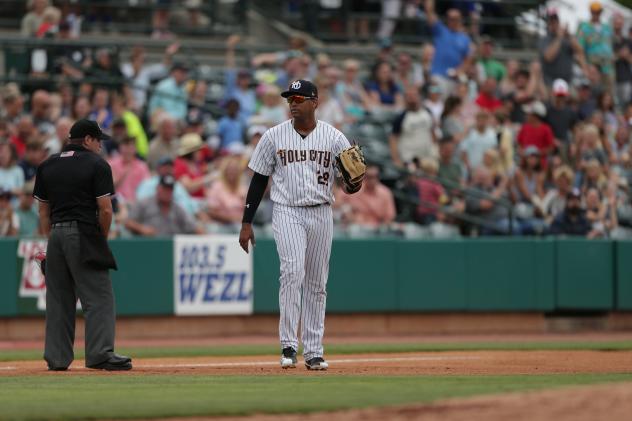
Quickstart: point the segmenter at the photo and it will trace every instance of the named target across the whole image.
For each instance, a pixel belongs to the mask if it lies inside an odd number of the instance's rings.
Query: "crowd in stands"
[[[413,55],[385,42],[374,59],[334,62],[325,54],[311,55],[305,38],[293,37],[287,50],[253,56],[247,67],[236,66],[235,48],[243,41],[237,34],[227,38],[221,116],[214,113],[208,98],[208,86],[185,61],[174,60],[180,50],[177,41],[167,47],[161,63],[147,63],[143,46],[133,47],[129,62],[121,62],[115,50],[58,49],[41,52],[31,75],[64,75],[59,86],[25,92],[17,83],[8,83],[0,88],[0,235],[38,235],[37,212],[31,196],[36,166],[63,147],[71,122],[84,117],[95,119],[113,138],[103,144],[103,156],[111,164],[117,196],[112,236],[148,236],[199,233],[238,232],[249,179],[248,160],[264,130],[287,119],[289,110],[279,94],[293,79],[312,79],[319,88],[318,118],[350,134],[367,122],[389,128],[382,140],[388,156],[381,161],[367,154],[369,165],[363,189],[351,197],[336,187],[334,208],[338,234],[356,236],[377,234],[450,236],[463,235],[574,235],[592,238],[632,236],[630,133],[632,125],[632,37],[620,15],[607,22],[597,1],[590,4],[591,19],[571,35],[554,9],[547,12],[547,33],[540,41],[537,58],[531,61],[499,60],[493,38],[467,33],[460,10],[450,8],[442,18],[436,14],[433,0],[421,3],[433,38]],[[48,1],[36,0],[23,25],[30,37],[48,33],[64,39],[72,24],[60,13],[47,20]],[[266,230],[271,220],[271,203],[266,195],[254,221]],[[388,168],[401,176],[395,181],[381,177]]]

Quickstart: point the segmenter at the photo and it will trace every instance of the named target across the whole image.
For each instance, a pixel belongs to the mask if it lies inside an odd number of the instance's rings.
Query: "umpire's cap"
[[[292,82],[287,90],[281,93],[281,97],[287,98],[291,96],[296,95],[302,96],[310,98],[318,98],[318,91],[316,86],[312,82],[305,80],[296,80]]]
[[[80,119],[72,126],[69,132],[69,139],[82,139],[86,136],[90,136],[96,138],[100,140],[109,140],[110,136],[104,133],[101,129],[96,121],[85,119]]]

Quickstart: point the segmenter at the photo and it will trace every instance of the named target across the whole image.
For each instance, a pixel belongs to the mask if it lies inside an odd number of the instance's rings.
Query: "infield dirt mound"
[[[632,373],[632,351],[460,351],[458,352],[441,352],[333,355],[329,356],[330,369],[326,372],[307,372],[300,361],[296,369],[283,370],[279,368],[277,356],[210,357],[176,358],[134,359],[134,371],[119,374],[134,376],[176,374],[199,375],[355,375],[476,375],[523,374]],[[83,361],[75,361],[69,371],[60,373],[47,372],[44,361],[17,361],[0,363],[0,376],[45,375],[69,375],[104,374],[103,372],[83,369]]]

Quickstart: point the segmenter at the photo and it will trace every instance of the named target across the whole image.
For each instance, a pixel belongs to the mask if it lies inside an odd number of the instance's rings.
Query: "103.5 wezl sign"
[[[238,237],[226,235],[200,236],[183,236],[174,236],[174,305],[176,315],[248,314],[252,314],[253,308],[253,273],[252,253],[246,254],[239,246]]]

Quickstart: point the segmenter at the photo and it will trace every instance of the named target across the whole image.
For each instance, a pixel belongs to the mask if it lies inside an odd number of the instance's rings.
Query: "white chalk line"
[[[462,360],[478,360],[482,357],[474,356],[420,356],[416,357],[368,358],[332,359],[327,361],[331,364],[351,364],[374,363],[409,362],[422,361],[439,361]],[[207,363],[185,363],[163,364],[134,364],[134,368],[158,369],[161,368],[167,369],[172,368],[207,368],[240,367],[248,367],[275,366],[279,365],[279,361],[249,361],[247,362],[229,362]],[[17,369],[17,367],[10,366],[0,367],[0,370],[4,370],[8,371]],[[73,370],[89,370],[84,367],[72,367]]]
[[[367,363],[390,362],[430,361],[459,360],[469,360],[480,359],[480,357],[468,356],[459,357],[453,356],[446,356],[442,357],[406,357],[384,358],[369,358],[347,359],[335,359],[327,360],[329,364]],[[134,366],[140,368],[210,368],[233,367],[264,366],[275,366],[279,365],[279,361],[260,361],[256,362],[244,362],[204,363],[194,363],[142,365]]]

